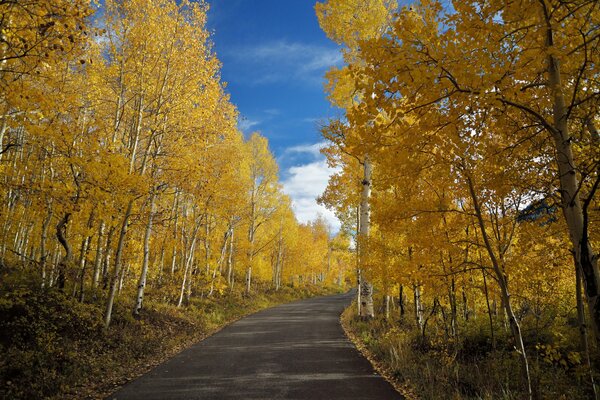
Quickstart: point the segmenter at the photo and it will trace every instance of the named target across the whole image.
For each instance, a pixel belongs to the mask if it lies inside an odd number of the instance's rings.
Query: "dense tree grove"
[[[487,320],[486,340],[495,350],[499,336],[505,336],[520,364],[520,382],[505,383],[504,391],[522,390],[526,397],[540,397],[543,364],[578,369],[577,381],[594,393],[595,356],[600,338],[599,206],[600,162],[599,118],[600,4],[596,1],[525,0],[509,1],[456,1],[451,3],[425,0],[401,8],[394,0],[344,1],[328,0],[315,6],[321,26],[330,38],[343,46],[345,65],[329,71],[327,90],[332,103],[345,110],[344,118],[332,121],[322,129],[331,146],[325,150],[331,164],[343,168],[331,181],[320,201],[335,209],[349,231],[357,230],[362,276],[375,284],[385,303],[384,312],[389,317],[390,296],[396,297],[403,320],[407,303],[411,303],[414,323],[424,341],[430,333],[455,349],[466,343],[468,328]],[[361,205],[360,186],[370,183],[370,232],[355,228],[356,216],[351,211]],[[373,178],[362,174],[368,163]],[[581,341],[565,339],[579,334]]]
[[[148,295],[161,302],[183,306],[193,297],[225,296],[237,284],[250,296],[260,281],[262,288],[321,283],[343,284],[350,261],[340,256],[328,265],[327,260],[334,252],[325,220],[299,225],[292,212],[290,199],[281,191],[276,163],[265,138],[256,132],[245,139],[237,127],[238,114],[225,91],[206,25],[207,3],[169,0],[105,1],[99,11],[85,1],[36,0],[0,3],[1,20],[0,177],[0,266],[4,282],[34,281],[39,290],[58,289],[81,301],[104,301],[104,325],[109,327],[116,297],[129,297],[133,314],[139,314]]]

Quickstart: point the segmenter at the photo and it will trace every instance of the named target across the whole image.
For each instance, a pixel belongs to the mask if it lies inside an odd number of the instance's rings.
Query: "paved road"
[[[196,344],[113,394],[109,399],[125,400],[208,399],[247,399],[366,400],[398,400],[403,399],[386,381],[374,372],[369,362],[363,358],[345,336],[339,322],[339,315],[352,299],[350,293],[304,300],[267,309],[242,319],[228,326],[216,334]]]

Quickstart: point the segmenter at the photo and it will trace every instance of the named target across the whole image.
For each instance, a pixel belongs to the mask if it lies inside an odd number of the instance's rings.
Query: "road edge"
[[[347,338],[355,347],[370,363],[375,371],[385,380],[402,396],[407,400],[419,400],[419,398],[416,394],[412,392],[408,386],[402,383],[392,375],[391,371],[384,366],[377,358],[360,340],[354,333],[350,327],[349,323],[352,313],[352,308],[356,306],[356,301],[353,301],[340,315],[339,322]]]

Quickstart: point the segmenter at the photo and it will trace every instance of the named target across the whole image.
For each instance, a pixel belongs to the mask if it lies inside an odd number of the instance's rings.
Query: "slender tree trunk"
[[[252,270],[252,266],[251,264],[253,260],[253,257],[250,257],[249,262],[249,264],[246,271],[246,295],[250,295],[251,290]]]
[[[52,254],[51,267],[48,279],[48,287],[52,287],[56,285],[57,277],[57,272],[60,255],[60,245],[58,242],[55,246],[54,252]]]
[[[40,247],[40,256],[41,280],[41,287],[44,288],[46,284],[46,272],[47,264],[48,252],[46,248],[48,229],[50,224],[53,212],[49,202],[47,205],[47,213],[42,225]]]
[[[283,224],[282,221],[280,225],[278,245],[276,257],[274,280],[275,285],[275,289],[277,292],[280,288],[280,284],[281,268],[283,253],[283,238],[282,234],[283,230]],[[328,264],[330,264],[330,259],[331,257],[329,253]]]
[[[130,269],[131,265],[130,263],[127,263],[127,265],[125,269],[122,269],[122,272],[119,279],[118,292],[117,294],[120,295],[124,285],[125,279],[129,274]]]
[[[229,228],[224,235],[223,242],[221,247],[220,254],[219,258],[212,272],[211,283],[209,292],[208,297],[212,296],[213,293],[218,272],[220,271],[226,257],[228,240],[231,235],[231,228]]]
[[[98,236],[96,249],[96,253],[94,261],[94,267],[92,280],[92,284],[91,286],[94,298],[96,295],[96,291],[100,277],[101,269],[101,265],[103,257],[102,245],[104,230],[105,226],[104,221],[101,221],[98,230]]]
[[[138,107],[134,130],[134,135],[131,139],[130,146],[130,160],[129,173],[132,174],[135,169],[135,163],[139,141],[140,136],[142,128],[143,113],[144,107],[144,94],[142,93],[138,100]]]
[[[176,267],[177,251],[177,237],[178,227],[179,205],[179,191],[176,190],[174,198],[174,207],[173,205],[174,213],[174,217],[173,240],[173,245],[171,263],[171,275],[174,275]]]
[[[282,281],[282,276],[286,258],[286,254],[285,249],[282,245],[281,257],[280,260],[278,276],[277,285],[277,289],[278,291],[281,287]]]
[[[89,253],[90,245],[91,239],[92,241],[92,236],[87,236],[82,242],[79,267],[80,271],[80,277],[79,275],[80,280],[79,285],[79,295],[78,297],[80,302],[83,302],[85,298],[85,279],[87,266],[88,262],[87,261],[87,257]]]
[[[248,264],[246,272],[246,295],[249,296],[251,291],[252,268],[254,253],[255,227],[255,207],[256,207],[254,199],[252,199],[252,203],[251,218],[249,226],[248,235],[249,248],[248,253]]]
[[[195,247],[197,239],[197,234],[200,227],[200,222],[197,222],[192,234],[191,241],[184,268],[184,274],[181,287],[179,299],[177,304],[177,308],[182,306],[186,289],[188,287],[188,300],[189,298],[189,293],[191,290],[191,286],[189,282],[187,282],[191,279],[189,276],[191,268],[193,263],[194,257]]]
[[[457,310],[456,287],[456,283],[454,277],[452,277],[450,287],[449,293],[450,313],[450,331],[453,338],[457,337],[458,330],[457,317]]]
[[[384,304],[385,310],[385,319],[388,320],[389,320],[390,314],[390,296],[391,295],[387,294],[385,296],[385,306]]]
[[[469,319],[470,314],[468,305],[467,296],[465,291],[464,284],[461,291],[462,292],[463,312],[463,317],[465,321],[468,321]]]
[[[400,317],[403,318],[405,314],[405,302],[404,289],[403,285],[399,285],[399,301]]]
[[[72,253],[71,248],[66,238],[66,232],[67,226],[71,216],[71,213],[65,213],[62,218],[59,222],[56,227],[56,235],[57,239],[64,249],[65,250],[65,254],[61,261],[58,264],[58,272],[57,285],[59,289],[64,290],[66,282],[66,271],[71,261]]]
[[[211,253],[210,238],[211,230],[210,223],[211,217],[207,212],[206,214],[205,235],[204,239],[205,257],[205,276],[208,278],[210,274],[210,259]]]
[[[157,282],[157,286],[162,286],[162,281],[164,273],[164,269],[165,249],[165,243],[166,239],[163,239],[162,245],[161,248],[159,266],[158,271]]]
[[[516,348],[520,353],[523,369],[523,375],[526,381],[529,399],[533,397],[528,361],[520,327],[512,308],[510,300],[510,295],[505,274],[501,267],[487,234],[485,223],[483,219],[482,212],[478,197],[475,192],[474,185],[471,177],[467,172],[466,177],[468,188],[473,204],[477,220],[478,221],[483,240],[499,285],[505,311],[508,318]]]
[[[360,245],[358,238],[358,232],[360,232],[360,218],[361,214],[360,209],[360,203],[357,207],[356,222],[356,230],[357,234],[355,237],[356,241],[355,245],[356,249],[355,256],[356,254],[356,267],[357,289],[357,315],[360,316],[361,314],[361,307],[362,303],[361,294],[361,284],[362,278],[360,260],[360,253],[359,249]]]
[[[115,226],[111,226],[108,233],[106,241],[105,252],[104,259],[102,265],[102,289],[105,290],[107,289],[109,282],[109,273],[111,261],[111,252],[112,240],[115,230]]]
[[[432,307],[431,311],[427,317],[428,318],[424,318],[421,328],[421,336],[424,341],[426,338],[426,330],[428,322],[431,318],[431,317],[435,315],[438,307],[440,307],[439,301],[437,297],[435,297],[433,301]]]
[[[484,286],[484,291],[488,313],[490,329],[491,338],[492,344],[492,348],[494,349],[496,348],[495,333],[492,314],[492,310],[490,304],[489,295],[485,271],[483,268],[481,269],[482,273],[483,280]]]
[[[84,235],[81,245],[80,249],[79,268],[79,289],[78,298],[80,302],[83,302],[85,297],[85,280],[88,263],[87,259],[89,254],[91,242],[93,237],[93,233],[89,235]],[[95,209],[90,214],[87,224],[87,228],[90,232],[93,227],[95,215]],[[76,296],[75,287],[74,289],[73,296]]]
[[[423,329],[423,309],[421,299],[421,295],[420,288],[418,284],[413,285],[414,302],[415,322],[417,327],[421,332]]]
[[[581,344],[581,348],[583,349],[586,359],[586,363],[589,371],[590,378],[595,400],[600,399],[600,394],[595,382],[593,369],[591,361],[589,341],[583,302],[582,295],[582,280],[580,268],[575,268],[576,272],[576,299],[578,319]]]
[[[141,310],[143,301],[149,263],[150,249],[150,238],[152,230],[153,218],[154,214],[156,193],[153,190],[150,196],[150,209],[146,226],[143,245],[144,246],[143,253],[143,262],[138,283],[136,299],[133,311],[133,315],[138,316]]]
[[[229,247],[229,251],[227,263],[227,278],[228,284],[231,290],[233,287],[233,278],[234,274],[233,265],[234,240],[234,233],[235,229],[232,225],[231,232],[230,243]]]
[[[8,105],[4,114],[2,117],[2,123],[0,127],[0,162],[2,159],[3,153],[4,151],[3,140],[5,133],[7,129],[8,109]]]
[[[113,274],[111,279],[109,293],[108,295],[105,313],[104,323],[106,330],[110,326],[112,311],[121,273],[122,255],[125,242],[125,238],[127,233],[129,219],[131,215],[133,207],[133,200],[129,200],[129,201],[122,223],[117,246],[114,263]]]

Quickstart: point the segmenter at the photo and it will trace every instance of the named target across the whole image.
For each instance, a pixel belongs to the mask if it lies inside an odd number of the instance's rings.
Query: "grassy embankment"
[[[457,340],[448,340],[443,330],[436,330],[433,325],[425,338],[416,330],[408,312],[401,320],[396,316],[387,322],[381,315],[372,321],[361,321],[356,314],[356,305],[352,304],[342,315],[341,321],[348,336],[374,365],[408,400],[415,399],[433,400],[450,399],[462,400],[471,399],[526,399],[527,395],[521,378],[519,356],[511,344],[507,330],[498,325],[494,345],[489,335],[489,322],[483,317],[472,320],[460,329]],[[565,324],[559,331],[551,331],[544,327],[535,327],[522,320],[528,354],[535,399],[594,399],[589,371],[580,350],[577,330]],[[596,383],[600,378],[597,364],[594,373]],[[592,359],[598,360],[598,354],[592,354]]]
[[[132,305],[131,297],[121,296],[116,303],[110,330],[103,329],[102,319],[104,303],[100,301],[82,303],[55,289],[42,291],[38,287],[1,283],[0,288],[0,399],[84,399],[102,398],[114,391],[116,387],[134,378],[240,317],[270,306],[294,300],[333,292],[333,290],[315,286],[305,286],[293,289],[286,286],[277,292],[266,287],[256,288],[256,294],[246,298],[238,290],[218,297],[206,298],[193,298],[187,306],[179,308],[162,303],[147,302],[140,318],[134,318],[131,313]]]

